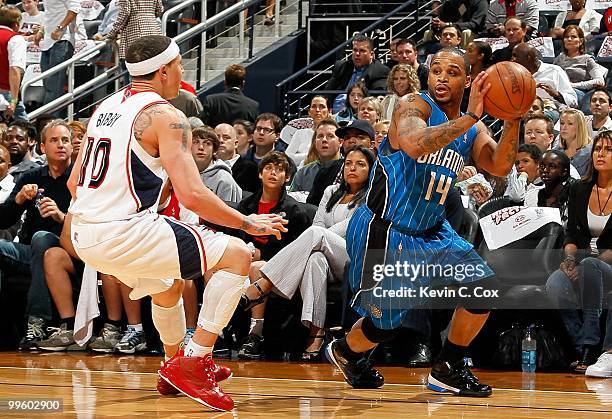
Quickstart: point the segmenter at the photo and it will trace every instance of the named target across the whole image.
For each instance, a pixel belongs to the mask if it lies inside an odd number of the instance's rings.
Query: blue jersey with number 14
[[[445,218],[444,205],[448,193],[470,154],[477,130],[473,125],[467,132],[436,152],[414,159],[404,152],[393,150],[386,138],[380,146],[378,158],[373,171],[366,200],[368,208],[377,216],[391,222],[393,226],[410,231],[419,232],[429,229]],[[432,111],[426,126],[437,126],[449,121],[447,116],[426,93],[419,94],[431,107]]]

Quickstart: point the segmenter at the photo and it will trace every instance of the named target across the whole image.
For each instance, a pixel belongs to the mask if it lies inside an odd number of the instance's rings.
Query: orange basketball
[[[530,108],[536,96],[536,83],[532,75],[526,68],[519,64],[514,62],[505,61],[493,65],[486,70],[488,76],[487,81],[491,83],[491,87],[484,99],[484,111],[488,114],[498,119],[507,120],[515,119],[524,115]]]

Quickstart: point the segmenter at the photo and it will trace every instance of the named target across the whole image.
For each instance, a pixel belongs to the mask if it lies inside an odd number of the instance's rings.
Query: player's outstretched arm
[[[502,136],[499,143],[496,143],[489,135],[483,122],[478,123],[478,132],[472,150],[472,156],[478,167],[493,175],[502,177],[507,175],[511,171],[512,167],[515,163],[518,149],[519,137],[520,119],[515,120],[505,121]]]
[[[252,235],[273,235],[280,239],[281,232],[287,231],[284,225],[288,222],[278,215],[252,215],[246,216],[228,206],[209,189],[204,186],[191,153],[191,129],[188,121],[184,114],[170,105],[164,104],[153,106],[142,113],[135,122],[135,128],[136,138],[150,145],[152,141],[156,141],[163,166],[169,176],[178,199],[182,204],[203,219],[215,224],[243,230]]]
[[[431,107],[417,95],[412,94],[398,104],[394,111],[389,136],[392,143],[396,142],[402,150],[415,159],[437,151],[444,147],[466,132],[477,120],[472,116],[466,114],[458,118],[436,126],[427,127],[426,121],[431,116]],[[469,112],[480,118],[483,112],[483,100],[490,87],[486,80],[486,73],[481,73],[473,81],[468,108]]]

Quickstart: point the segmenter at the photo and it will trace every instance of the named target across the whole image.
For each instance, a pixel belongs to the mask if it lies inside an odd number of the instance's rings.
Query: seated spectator
[[[338,127],[337,123],[331,119],[324,119],[318,125],[312,137],[312,143],[307,157],[304,162],[304,166],[299,169],[293,179],[291,186],[291,191],[304,191],[309,192],[312,188],[315,177],[321,168],[330,166],[332,162],[340,158],[340,141],[336,135],[336,131]]]
[[[390,125],[390,120],[383,120],[376,123],[373,127],[375,134],[374,148],[378,151],[380,144],[383,140],[388,134],[389,129]]]
[[[450,24],[456,24],[461,31],[461,44],[464,48],[473,40],[475,35],[484,31],[488,8],[488,0],[447,0],[442,3],[439,10],[439,15],[432,18],[430,30],[425,32],[424,41],[430,41],[434,39],[435,33],[439,33],[444,27]]]
[[[555,58],[554,63],[562,68],[566,72],[577,95],[577,100],[580,103],[586,92],[595,88],[600,88],[605,86],[605,78],[607,74],[607,69],[597,64],[592,56],[585,53],[585,43],[586,43],[582,29],[574,25],[569,25],[565,30],[563,34],[563,52]]]
[[[559,209],[562,221],[565,226],[568,215],[568,201],[569,189],[575,180],[570,176],[570,160],[564,152],[559,150],[550,150],[543,153],[538,169],[538,173],[543,184],[543,187],[533,188],[527,191],[525,195],[524,202],[524,206],[553,207]]]
[[[87,129],[85,125],[84,125],[78,121],[73,121],[68,123],[71,129],[71,139],[72,151],[71,160],[74,164],[78,155],[83,138],[86,133]]]
[[[202,114],[202,120],[207,124],[211,126],[215,126],[221,123],[226,123],[231,124],[238,119],[253,122],[259,113],[259,103],[252,99],[244,95],[243,91],[245,86],[246,74],[246,68],[237,64],[232,64],[226,68],[224,85],[226,89],[223,93],[208,95],[205,99],[203,104],[204,110]]]
[[[244,120],[237,120],[233,122],[233,126],[236,131],[237,141],[237,145],[236,152],[243,157],[245,157],[253,140],[254,126],[252,122]]]
[[[362,82],[358,82],[348,87],[346,97],[344,108],[335,115],[335,120],[340,124],[344,124],[357,119],[358,107],[361,100],[368,96],[368,90]]]
[[[416,44],[411,39],[400,39],[397,45],[398,64],[402,64],[407,65],[413,68],[417,74],[420,85],[420,90],[427,90],[428,82],[429,68],[424,64],[419,63],[417,56],[417,51]],[[388,68],[394,68],[392,66]]]
[[[515,165],[511,171],[507,176],[508,181],[506,190],[504,195],[509,197],[512,202],[522,203],[525,199],[525,195],[530,189],[543,187],[538,171],[540,162],[542,156],[542,152],[535,144],[523,144],[519,146]]]
[[[325,335],[323,329],[326,317],[326,296],[327,282],[342,280],[348,257],[344,240],[349,219],[356,208],[363,203],[370,171],[375,160],[370,150],[362,146],[357,146],[347,153],[343,171],[343,178],[340,184],[327,187],[316,214],[313,224],[294,241],[281,250],[268,261],[255,264],[254,277],[251,276],[252,285],[247,289],[243,299],[243,308],[252,308],[252,328],[239,353],[239,357],[251,358],[260,357],[263,339],[261,332],[263,328],[266,295],[272,291],[287,299],[291,299],[299,288],[302,298],[302,322],[310,331],[306,349],[302,355],[302,361],[315,361],[320,360]]]
[[[48,164],[31,170],[17,178],[15,186],[7,200],[0,205],[0,228],[8,228],[17,223],[25,211],[25,218],[19,233],[19,243],[0,240],[0,267],[1,275],[12,274],[31,274],[31,280],[25,313],[28,317],[28,331],[20,343],[20,349],[32,349],[37,342],[46,338],[46,323],[52,319],[52,306],[44,275],[43,257],[47,249],[59,246],[59,237],[71,197],[66,184],[72,168],[70,160],[71,150],[69,126],[63,121],[56,120],[47,124],[41,134],[43,140],[41,147],[47,158]]]
[[[381,118],[391,120],[393,112],[398,101],[410,93],[418,93],[421,88],[418,76],[412,67],[404,64],[398,64],[397,66],[393,67],[389,73],[387,84],[387,95],[381,104],[382,110]]]
[[[527,31],[527,26],[524,20],[515,16],[507,18],[505,25],[504,35],[508,42],[508,46],[497,50],[492,53],[491,60],[491,64],[493,64],[504,61],[510,61],[512,58],[512,52],[514,47],[520,43],[525,42]]]
[[[371,149],[375,139],[375,133],[372,127],[367,121],[360,120],[356,120],[351,122],[347,125],[336,130],[336,136],[342,140],[342,155],[345,156],[354,146],[359,145]],[[325,189],[332,184],[339,183],[341,178],[341,170],[344,158],[332,162],[330,166],[320,169],[313,183],[313,187],[307,198],[307,203],[318,206],[323,196]]]
[[[568,11],[560,11],[555,20],[554,26],[550,31],[550,36],[554,38],[565,38],[565,34],[564,31],[570,26],[578,26],[587,37],[599,31],[602,15],[594,10],[585,8],[586,0],[569,0],[572,9]]]
[[[513,50],[512,60],[522,65],[530,71],[536,81],[537,91],[537,95],[544,100],[551,99],[558,110],[564,107],[577,107],[578,103],[576,93],[572,86],[568,76],[563,69],[556,65],[544,63],[538,58],[538,52],[535,47],[526,43],[522,43],[515,46]]]
[[[608,130],[612,130],[612,120],[609,115],[612,99],[609,92],[604,88],[595,88],[590,99],[590,109],[591,115],[586,116],[587,127],[590,137],[593,138],[602,131]]]
[[[21,24],[19,28],[19,33],[24,36],[25,40],[30,42],[34,41],[35,33],[42,27],[43,23],[44,13],[39,10],[39,0],[23,0],[21,3],[24,11],[21,15]]]
[[[210,127],[200,127],[192,131],[193,140],[192,145],[192,153],[204,185],[214,192],[218,197],[227,202],[239,202],[242,197],[242,191],[233,178],[230,166],[215,156],[220,143],[216,133]]]
[[[117,19],[119,12],[119,8],[117,4],[117,0],[111,0],[107,5],[101,22],[98,28],[98,32],[93,35],[93,39],[99,41],[103,40],[113,27]]]
[[[17,180],[20,175],[32,169],[40,167],[39,163],[33,159],[30,150],[31,145],[36,143],[36,131],[31,123],[21,120],[16,120],[9,126],[7,138],[5,145],[10,152],[11,162],[11,167],[8,172]]]
[[[310,226],[311,221],[305,211],[297,201],[287,194],[285,187],[292,177],[292,167],[285,154],[273,151],[263,158],[259,166],[259,175],[262,182],[262,190],[242,200],[236,209],[244,214],[256,214],[273,213],[281,214],[290,222],[286,225],[288,232],[283,234],[280,240],[272,236],[263,236],[255,237],[240,233],[241,237],[252,250],[253,262],[269,260],[298,237],[305,230]],[[260,359],[262,352],[263,310],[253,309],[250,333],[244,340],[237,356],[243,359]]]
[[[554,148],[563,150],[570,159],[571,163],[577,170],[581,177],[586,176],[591,164],[591,152],[592,142],[589,136],[584,115],[580,110],[572,109],[565,109],[560,116],[560,125],[559,144]]]
[[[262,187],[258,177],[257,165],[253,161],[245,159],[236,152],[237,140],[236,130],[231,125],[223,123],[214,128],[220,143],[215,155],[230,166],[233,178],[241,189],[251,192],[255,192]]]
[[[335,63],[333,68],[331,77],[325,86],[325,90],[344,90],[357,82],[362,81],[369,90],[384,90],[389,69],[379,61],[375,59],[374,45],[372,39],[363,35],[359,34],[353,38],[353,52],[350,60],[340,60]],[[337,96],[333,103],[333,112],[337,113],[341,110],[346,98],[343,94]]]
[[[612,243],[609,221],[612,210],[612,204],[609,199],[612,193],[612,134],[609,130],[598,135],[594,140],[592,160],[588,178],[570,187],[568,207],[569,212],[564,244],[565,259],[560,265],[560,269],[554,272],[549,278],[546,285],[547,293],[557,304],[567,331],[571,338],[578,358],[570,367],[576,373],[586,373],[591,376],[612,376],[612,364],[606,351],[612,350],[612,324],[607,322],[603,348],[604,353],[596,364],[601,336],[600,319],[605,293],[612,281],[612,272],[610,254]]]
[[[378,98],[369,96],[361,100],[358,107],[357,119],[367,121],[372,127],[382,116],[382,108],[380,100]]]
[[[442,28],[439,43],[434,51],[427,56],[425,63],[428,68],[432,67],[431,66],[431,61],[436,51],[442,48],[448,47],[452,47],[459,48],[461,41],[461,31],[457,25],[453,24],[449,24]]]
[[[488,43],[481,41],[472,41],[467,45],[466,55],[470,63],[470,74],[471,80],[474,80],[477,75],[482,71],[484,71],[490,66],[491,62],[492,51],[491,47]],[[461,109],[464,113],[467,109],[471,88],[471,86],[464,90]]]
[[[253,137],[253,142],[246,154],[245,158],[259,164],[263,158],[272,151],[284,152],[286,147],[283,142],[278,139],[282,128],[282,121],[277,115],[270,113],[263,113],[256,118]]]
[[[311,146],[314,130],[322,120],[328,118],[329,114],[329,110],[326,97],[320,96],[315,96],[311,99],[311,103],[309,109],[309,115],[313,122],[313,128],[306,128],[298,129],[291,138],[288,146],[285,152],[293,161],[297,166],[301,166],[308,153]]]
[[[504,24],[509,17],[517,16],[523,20],[527,26],[527,33],[530,34],[539,27],[539,9],[537,0],[492,0],[489,6],[485,23],[486,30],[488,35],[494,37],[501,37],[505,35],[505,26]]]

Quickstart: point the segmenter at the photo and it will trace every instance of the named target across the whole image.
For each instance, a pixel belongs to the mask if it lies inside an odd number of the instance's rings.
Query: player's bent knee
[[[172,346],[181,342],[185,336],[186,330],[186,321],[182,297],[173,307],[162,307],[153,303],[151,304],[152,312],[152,320],[160,336],[160,339],[164,345]]]
[[[476,314],[481,315],[488,314],[499,300],[500,284],[496,276],[492,276],[470,284],[467,287],[466,297],[460,298],[459,306],[471,314]]]
[[[181,299],[185,284],[185,280],[181,279],[175,279],[173,284],[166,290],[157,294],[151,295],[153,303],[159,306],[164,307],[171,307],[177,304],[177,302]]]
[[[370,317],[366,317],[362,322],[361,329],[364,335],[370,342],[375,343],[382,343],[390,340],[397,335],[399,329],[389,329],[387,330],[376,327],[373,323]]]
[[[231,238],[221,258],[214,268],[216,270],[227,270],[244,275],[248,273],[252,259],[251,252],[243,241],[235,238]]]

